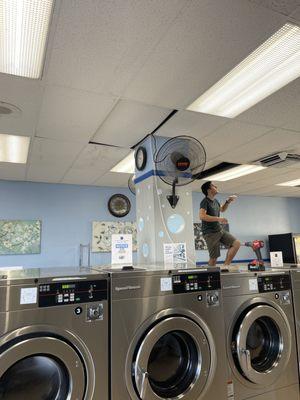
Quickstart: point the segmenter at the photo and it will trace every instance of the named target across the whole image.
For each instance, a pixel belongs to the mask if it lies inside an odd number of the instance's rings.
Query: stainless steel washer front
[[[64,269],[55,268],[18,271],[3,271],[0,280],[0,400],[108,400],[108,276],[85,268],[76,269],[68,268]]]
[[[249,273],[230,274],[222,276],[222,284],[224,296],[224,312],[228,343],[227,348],[229,367],[230,392],[234,398],[239,400],[269,398],[299,400],[298,380],[295,374],[296,366],[295,352],[293,351],[295,344],[294,325],[290,277],[288,271],[284,272]]]
[[[153,267],[146,270],[120,271],[111,271],[111,400],[197,400],[226,399],[227,388],[225,364],[226,360],[222,303],[222,296],[220,290],[220,273],[216,270],[204,271],[171,271]]]

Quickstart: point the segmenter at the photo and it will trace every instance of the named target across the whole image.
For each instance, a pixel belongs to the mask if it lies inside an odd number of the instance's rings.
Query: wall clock
[[[115,195],[111,196],[108,202],[108,207],[109,211],[113,216],[121,218],[122,217],[126,216],[129,212],[131,208],[131,204],[129,198],[126,196],[122,194],[113,194]]]
[[[135,154],[135,165],[138,170],[141,171],[145,168],[147,160],[147,152],[145,147],[141,146],[139,146],[136,151]]]

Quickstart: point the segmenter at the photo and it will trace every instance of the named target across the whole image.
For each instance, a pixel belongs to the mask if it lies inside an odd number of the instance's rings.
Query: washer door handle
[[[251,360],[251,354],[249,350],[247,349],[241,349],[241,353],[245,356],[246,362],[246,366],[248,371],[250,371],[252,369]]]
[[[149,383],[148,376],[149,375],[147,371],[141,370],[143,369],[138,368],[138,372],[137,387],[139,394],[141,399],[144,400],[146,397],[147,388]]]

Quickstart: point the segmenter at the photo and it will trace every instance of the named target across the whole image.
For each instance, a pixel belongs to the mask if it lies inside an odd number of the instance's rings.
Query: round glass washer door
[[[0,354],[0,400],[42,400],[68,400],[83,399],[86,385],[84,368],[81,359],[73,347],[62,340],[52,337],[32,337],[23,340],[6,347],[4,351]]]
[[[238,369],[247,380],[253,383],[266,386],[274,383],[284,370],[289,360],[291,352],[291,330],[286,320],[282,314],[274,308],[268,305],[259,305],[246,312],[232,340],[236,342],[236,355],[235,359]]]
[[[187,400],[197,398],[203,391],[208,378],[211,361],[209,344],[203,331],[198,324],[188,318],[177,316],[179,317],[169,317],[159,322],[151,328],[140,343],[134,360],[133,377],[133,382],[139,397],[143,400],[174,399],[183,399]]]

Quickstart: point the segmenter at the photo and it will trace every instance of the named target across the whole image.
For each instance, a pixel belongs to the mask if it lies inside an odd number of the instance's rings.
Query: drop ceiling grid
[[[246,144],[240,146],[224,153],[221,156],[224,161],[236,163],[242,163],[251,162],[267,155],[286,150],[293,152],[294,148],[298,146],[300,142],[300,133],[295,132],[282,129],[275,129],[270,132],[268,132]]]
[[[93,184],[112,168],[115,165],[122,159],[129,154],[129,149],[89,144],[81,151],[81,153],[68,170],[62,179],[60,183],[81,183],[83,180],[83,184]]]
[[[229,71],[275,31],[284,24],[286,18],[270,11],[239,0],[223,0],[220,8],[220,2],[208,0],[195,1],[178,17],[165,36],[160,42],[145,65],[139,72],[125,92],[125,97],[143,102],[178,109],[183,109]]]
[[[190,0],[165,0],[161,2],[149,2],[148,0],[98,1],[85,0],[84,2],[74,2],[64,1],[62,5],[57,30],[54,40],[52,54],[47,73],[47,81],[56,84],[61,84],[71,87],[105,93],[114,93],[118,95],[122,92],[132,77],[144,63],[149,53],[160,39],[181,10],[189,4]]]
[[[114,97],[101,95],[84,91],[55,86],[47,86],[44,95],[41,110],[37,127],[37,136],[51,139],[76,141],[81,142],[87,142],[94,134],[103,120],[110,111],[116,101]]]
[[[133,146],[151,132],[170,114],[171,110],[143,104],[127,100],[120,100],[115,106],[97,131],[92,140],[96,142],[109,144],[129,148]]]
[[[247,124],[236,121],[232,121],[222,126],[203,138],[201,139],[202,143],[206,149],[208,157],[208,160],[212,160],[218,158],[229,151],[233,152],[241,146],[250,143],[258,138],[262,137],[269,132],[270,132],[271,128],[262,126]]]
[[[26,136],[34,136],[39,111],[44,89],[41,82],[3,74],[0,73],[0,85],[1,89],[0,94],[0,101],[9,103],[16,106],[21,110],[21,114],[13,114],[5,116],[1,114],[0,121],[0,132],[8,134]]]

